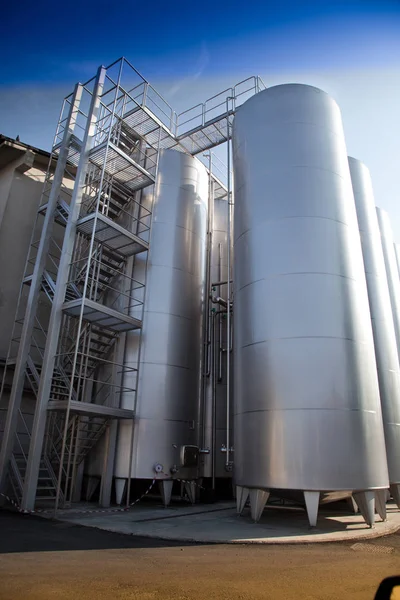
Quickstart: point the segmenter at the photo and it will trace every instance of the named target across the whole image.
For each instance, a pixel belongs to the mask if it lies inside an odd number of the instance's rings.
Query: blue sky
[[[373,177],[376,203],[390,211],[397,238],[400,242],[400,192],[399,188],[400,156],[400,0],[364,0],[246,1],[206,0],[196,3],[179,0],[171,2],[123,0],[118,3],[84,0],[79,3],[62,4],[41,0],[37,3],[21,0],[2,14],[0,81],[0,132],[13,137],[19,134],[22,141],[49,149],[62,100],[77,81],[89,78],[99,64],[109,64],[123,54],[143,73],[179,112],[252,74],[260,74],[267,85],[296,81],[318,86],[332,94],[341,106],[349,154],[361,159],[369,166]]]

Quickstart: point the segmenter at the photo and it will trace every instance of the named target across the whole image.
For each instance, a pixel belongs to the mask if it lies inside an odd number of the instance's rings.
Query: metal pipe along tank
[[[370,173],[366,166],[359,160],[349,157],[349,164],[356,208],[361,240],[371,316],[383,419],[388,463],[389,481],[392,484],[400,483],[400,374],[395,332],[383,253]]]
[[[197,468],[189,470],[182,467],[182,446],[196,444],[196,421],[200,396],[200,378],[205,280],[208,186],[208,176],[205,167],[196,159],[189,155],[172,150],[163,150],[160,155],[158,175],[154,198],[145,292],[145,300],[137,398],[135,412],[132,453],[130,447],[131,423],[121,423],[119,432],[115,473],[116,478],[128,478],[130,461],[132,478],[153,478],[156,464],[161,465],[162,471],[157,477],[169,479],[176,473],[180,477],[197,477]],[[138,336],[133,332],[127,335],[124,365],[135,366],[138,346]],[[132,398],[123,397],[121,405],[132,407]],[[128,388],[131,382],[126,380],[125,384]],[[135,274],[140,265],[137,261]]]
[[[385,446],[371,324],[361,247],[340,111],[335,101],[319,89],[304,85],[290,84],[270,88],[251,98],[238,108],[233,125],[233,161],[235,180],[234,250],[235,477],[237,485],[250,491],[253,519],[258,520],[271,488],[304,490],[310,523],[315,524],[319,491],[352,490],[372,490],[388,487]],[[370,525],[373,518],[370,493],[364,496],[363,513]]]
[[[204,477],[221,478],[232,476],[225,468],[225,455],[219,450],[226,442],[226,361],[227,357],[226,314],[227,287],[226,283],[211,291],[215,298],[215,302],[211,303],[210,309],[214,307],[215,313],[210,318],[210,326],[208,352],[208,375],[205,380],[204,440],[204,446],[211,449],[211,453],[204,456],[204,464],[203,473]],[[221,282],[226,275],[227,269],[227,199],[226,194],[222,197],[214,197],[214,214],[210,252],[210,282]],[[218,297],[223,299],[216,303]]]

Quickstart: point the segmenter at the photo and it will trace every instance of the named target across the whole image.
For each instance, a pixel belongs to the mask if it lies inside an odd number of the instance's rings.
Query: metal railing
[[[177,115],[177,120],[175,134],[178,139],[183,137],[191,131],[202,128],[208,123],[224,118],[226,118],[227,112],[233,114],[237,107],[244,103],[250,97],[267,87],[259,76],[252,76],[234,85],[236,86],[226,89],[203,102]]]

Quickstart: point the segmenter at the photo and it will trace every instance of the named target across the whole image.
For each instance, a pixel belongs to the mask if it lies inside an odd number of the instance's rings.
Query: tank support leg
[[[317,523],[319,503],[320,496],[320,492],[314,491],[304,491],[304,498],[310,527],[316,527]]]
[[[383,521],[387,521],[386,500],[387,496],[386,492],[386,488],[381,490],[376,490],[375,493],[375,507],[377,512]]]
[[[86,497],[86,501],[90,502],[90,501],[98,486],[100,482],[100,479],[96,476],[89,476],[87,482],[86,492],[85,497]]]
[[[356,514],[360,511],[359,510],[358,506],[353,497],[354,496],[351,496],[346,499],[348,505],[352,513]]]
[[[262,514],[269,497],[270,492],[263,490],[251,489],[249,493],[250,497],[251,516],[254,522],[258,522]]]
[[[162,500],[165,507],[169,506],[171,499],[172,494],[173,482],[172,480],[165,480],[159,482],[161,495],[162,496]]]
[[[245,487],[241,486],[236,486],[236,492],[237,514],[239,515],[243,514],[242,513],[246,503],[249,496],[249,489]]]
[[[189,499],[192,504],[195,504],[196,498],[196,484],[193,480],[189,482],[185,482],[184,487],[185,491],[187,494]]]
[[[375,491],[361,491],[359,492],[354,492],[353,496],[365,521],[369,527],[373,528],[375,520]]]
[[[126,488],[127,479],[125,478],[115,478],[115,482],[116,500],[117,505],[121,505],[123,500],[124,495]]]
[[[392,484],[390,487],[390,492],[398,508],[400,509],[400,484]]]

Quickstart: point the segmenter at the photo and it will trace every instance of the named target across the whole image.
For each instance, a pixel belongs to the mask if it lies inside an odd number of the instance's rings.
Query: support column
[[[248,498],[250,492],[248,488],[241,486],[236,486],[236,492],[237,514],[241,515],[243,511]]]
[[[76,473],[73,493],[72,497],[72,501],[74,502],[78,502],[81,500],[84,469],[84,461],[82,461],[77,468]]]
[[[359,512],[358,506],[353,497],[354,496],[351,496],[347,498],[346,501],[349,507],[350,511],[356,514]]]
[[[320,496],[320,492],[312,491],[304,491],[304,496],[308,518],[310,527],[316,527],[317,523],[319,503]]]
[[[115,448],[117,436],[118,424],[117,420],[113,419],[108,425],[105,433],[106,439],[104,458],[101,480],[101,485],[99,503],[101,507],[106,508],[110,506],[113,475],[115,454]]]
[[[375,507],[377,512],[383,521],[387,521],[386,501],[387,493],[386,495],[387,490],[386,489],[382,489],[380,490],[376,490],[375,493]]]
[[[163,503],[165,507],[169,506],[171,500],[173,484],[173,480],[164,480],[159,482],[160,489],[163,502]]]
[[[186,481],[184,485],[185,492],[187,493],[189,500],[191,504],[195,504],[196,500],[196,483],[193,481]]]
[[[118,430],[118,421],[114,419],[110,424],[106,431],[107,439],[102,474],[100,496],[100,507],[109,507],[111,502],[111,495],[115,460]],[[115,359],[116,363],[113,368],[112,382],[115,382],[114,392],[112,396],[111,406],[120,407],[121,399],[121,395],[118,390],[122,387],[122,380],[123,374],[121,366],[123,364],[125,348],[126,335],[121,335],[117,342],[117,346],[115,354]]]
[[[400,509],[400,484],[394,484],[390,485],[390,492],[392,496],[394,501],[399,509]]]
[[[99,484],[99,478],[96,476],[88,476],[87,482],[86,493],[86,501],[90,501],[97,488]]]
[[[84,186],[88,165],[88,157],[92,142],[98,110],[100,105],[100,95],[103,88],[106,72],[106,68],[100,67],[97,74],[92,97],[74,188],[71,200],[69,217],[65,233],[49,325],[34,420],[21,506],[22,510],[32,510],[34,506],[39,469],[47,414],[47,406],[49,399],[62,317],[62,310],[73,252],[76,234],[76,226],[79,216]]]
[[[126,490],[127,478],[117,478],[115,479],[116,501],[117,505],[121,505]]]
[[[250,500],[251,516],[254,522],[258,522],[262,514],[269,497],[270,492],[264,490],[256,489],[250,489]]]
[[[375,520],[375,491],[361,491],[359,492],[354,492],[353,496],[365,521],[369,527],[373,528]]]
[[[25,373],[34,327],[42,282],[54,224],[54,216],[67,164],[70,140],[75,126],[80,102],[82,95],[82,86],[78,84],[75,88],[68,115],[61,150],[59,154],[54,175],[41,235],[29,292],[13,379],[0,455],[0,492],[4,491],[11,456],[13,449],[16,434],[18,414],[21,404],[25,378]]]

